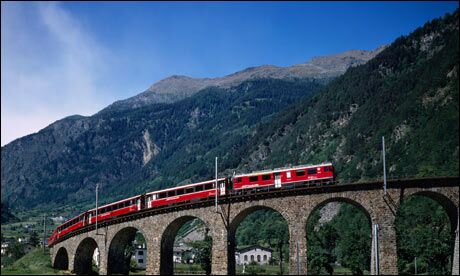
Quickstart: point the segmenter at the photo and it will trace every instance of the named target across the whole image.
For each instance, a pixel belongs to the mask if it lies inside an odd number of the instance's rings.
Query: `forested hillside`
[[[267,123],[258,128],[255,137],[246,144],[244,151],[250,152],[239,167],[249,171],[257,168],[293,164],[316,163],[329,160],[335,164],[339,180],[343,182],[377,178],[382,176],[381,137],[385,136],[389,177],[404,177],[450,175],[458,175],[458,153],[459,149],[458,130],[458,53],[459,45],[458,12],[429,22],[409,35],[399,38],[368,63],[352,68],[311,97],[307,97],[301,102],[283,111]]]
[[[268,122],[273,114],[318,89],[322,84],[317,80],[290,81],[267,79],[244,82],[236,87],[226,89],[216,88],[208,88],[190,97],[172,104],[156,104],[133,109],[107,110],[90,117],[74,116],[66,118],[55,123],[35,134],[24,137],[2,148],[2,201],[9,201],[11,206],[29,208],[42,204],[55,204],[62,205],[72,202],[82,202],[93,199],[96,182],[101,184],[102,201],[109,201],[162,188],[178,185],[187,181],[193,181],[211,178],[213,174],[215,155],[220,157],[220,168],[236,168],[241,158],[239,149],[250,139],[257,124],[261,122]]]
[[[43,204],[65,205],[70,202],[84,202],[92,199],[96,183],[100,184],[105,195],[102,200],[107,201],[194,181],[213,178],[214,156],[219,156],[219,172],[223,175],[272,167],[330,161],[334,163],[339,181],[344,182],[378,178],[382,176],[381,137],[386,136],[388,172],[390,177],[458,175],[458,12],[432,21],[407,36],[401,37],[364,65],[351,67],[341,76],[324,86],[324,80],[312,79],[256,79],[245,81],[234,87],[227,88],[209,87],[175,103],[159,103],[128,109],[109,108],[90,117],[72,116],[56,122],[37,133],[22,138],[2,147],[2,202],[9,202],[13,208],[31,208]]]

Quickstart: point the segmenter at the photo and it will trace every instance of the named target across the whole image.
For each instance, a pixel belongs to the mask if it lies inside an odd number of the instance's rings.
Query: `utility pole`
[[[279,241],[279,245],[280,261],[280,274],[283,275],[283,253],[282,251],[283,241],[281,237]]]
[[[44,213],[43,216],[43,252],[45,252],[45,248],[46,236],[46,217]]]
[[[378,225],[376,224],[374,224],[373,231],[374,241],[373,239],[374,255],[375,261],[374,259],[375,267],[375,275],[379,275],[379,254],[378,231]]]
[[[414,257],[414,264],[415,268],[413,269],[415,269],[415,273],[413,274],[417,275],[417,259],[418,258]]]
[[[300,267],[299,252],[299,241],[297,241],[296,244],[296,253],[297,269],[297,275],[300,275]]]
[[[217,163],[218,157],[215,157],[215,186],[216,190],[215,197],[215,208],[216,214],[218,211],[218,194],[219,190],[218,183],[218,170]]]
[[[387,193],[387,188],[386,173],[386,169],[385,152],[385,143],[384,136],[382,136],[382,149],[383,163],[383,167],[384,183],[384,195],[388,194]]]
[[[96,231],[96,235],[98,235],[98,193],[99,183],[96,183],[96,191],[95,189],[96,197],[96,209],[95,214],[96,218],[95,225]]]

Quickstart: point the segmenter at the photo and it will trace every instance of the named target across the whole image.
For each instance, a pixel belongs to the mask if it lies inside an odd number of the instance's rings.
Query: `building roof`
[[[258,248],[259,249],[263,250],[264,251],[273,252],[273,250],[269,248],[264,247],[257,245],[252,245],[254,246],[250,246],[236,251],[241,254],[242,253],[244,253]]]

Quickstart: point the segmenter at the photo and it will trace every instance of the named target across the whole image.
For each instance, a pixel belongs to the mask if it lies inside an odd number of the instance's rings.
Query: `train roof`
[[[153,194],[170,191],[173,190],[184,188],[191,187],[198,185],[217,181],[214,179],[210,180],[209,180],[196,183],[189,184],[181,186],[178,186],[161,190],[153,191],[145,194],[148,195]],[[225,178],[218,178],[218,181],[221,181],[227,179]]]
[[[279,168],[264,170],[248,173],[244,174],[240,174],[234,175],[234,177],[238,177],[251,176],[263,174],[280,172],[292,170],[301,169],[305,169],[315,167],[332,166],[332,163],[330,162],[326,162],[328,163],[324,163],[313,165],[300,165],[296,166]]]

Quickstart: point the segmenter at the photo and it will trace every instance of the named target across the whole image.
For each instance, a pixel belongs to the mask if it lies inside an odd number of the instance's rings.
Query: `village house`
[[[237,265],[241,265],[245,264],[246,265],[252,262],[255,262],[259,264],[259,265],[268,264],[270,259],[271,259],[273,250],[260,246],[256,245],[248,247],[237,250],[235,256]]]

